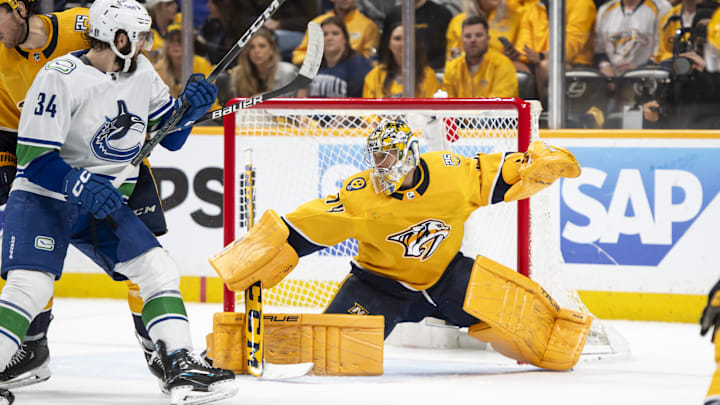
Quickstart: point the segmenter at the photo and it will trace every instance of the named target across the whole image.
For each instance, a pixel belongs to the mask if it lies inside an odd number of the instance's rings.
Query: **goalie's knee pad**
[[[115,267],[115,271],[124,275],[130,279],[133,283],[137,284],[140,290],[140,296],[145,302],[158,292],[170,290],[179,290],[180,277],[177,264],[163,248],[156,247],[129,261],[118,263]]]

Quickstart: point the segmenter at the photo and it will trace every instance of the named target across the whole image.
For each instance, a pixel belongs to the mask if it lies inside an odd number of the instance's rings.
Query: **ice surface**
[[[698,325],[649,322],[609,321],[630,343],[633,355],[628,359],[581,361],[573,372],[542,371],[530,366],[521,366],[494,353],[463,350],[447,351],[385,347],[385,375],[378,377],[304,377],[286,382],[260,381],[247,376],[238,376],[241,393],[217,404],[394,404],[434,404],[566,405],[591,404],[622,405],[626,404],[681,405],[701,404],[714,369],[713,347],[708,338],[700,338]],[[121,300],[56,299],[49,337],[53,377],[46,382],[14,390],[17,404],[166,404],[170,401],[161,394],[154,379],[144,364],[144,358],[134,337],[127,303]],[[188,304],[187,309],[192,325],[194,342],[199,350],[204,348],[205,336],[211,329],[211,315],[222,307],[218,304]]]

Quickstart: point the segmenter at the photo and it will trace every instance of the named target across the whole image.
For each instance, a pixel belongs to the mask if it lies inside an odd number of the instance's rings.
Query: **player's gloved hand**
[[[700,321],[701,327],[700,336],[705,336],[709,329],[713,327],[712,340],[713,342],[718,329],[720,325],[720,281],[718,281],[711,290],[708,297],[708,304],[704,309]]]
[[[196,73],[191,75],[186,84],[185,88],[178,98],[178,109],[183,104],[189,104],[190,106],[177,127],[183,128],[194,123],[198,119],[202,117],[210,108],[217,98],[217,87],[212,83],[206,82],[204,74]]]
[[[68,202],[81,205],[87,209],[95,218],[102,219],[122,206],[122,195],[109,181],[84,169],[72,169],[65,177],[63,183],[63,190],[67,197]]]

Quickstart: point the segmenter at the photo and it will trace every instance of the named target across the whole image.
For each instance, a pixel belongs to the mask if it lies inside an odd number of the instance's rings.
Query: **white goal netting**
[[[308,200],[335,194],[345,178],[366,168],[364,161],[364,140],[382,119],[404,119],[420,135],[421,151],[448,150],[467,156],[483,153],[524,150],[530,142],[539,138],[538,120],[541,109],[539,103],[512,99],[394,99],[388,100],[346,99],[283,99],[269,101],[256,108],[238,112],[235,117],[226,120],[226,167],[225,196],[226,217],[225,232],[229,240],[242,234],[246,217],[243,187],[249,179],[245,174],[244,150],[252,150],[255,175],[254,188],[256,221],[265,210],[273,208],[282,216]],[[588,312],[575,291],[565,288],[560,277],[559,225],[549,213],[552,192],[544,192],[530,199],[529,210],[526,203],[503,203],[475,210],[466,223],[462,252],[469,258],[481,254],[532,277],[542,285],[562,306]],[[300,264],[286,279],[263,295],[264,304],[288,312],[321,312],[349,270],[349,262],[358,247],[355,241],[349,240],[301,259]],[[603,325],[596,321],[587,348],[588,353],[610,353],[625,349],[614,348]],[[226,309],[242,302],[242,294],[226,293]]]

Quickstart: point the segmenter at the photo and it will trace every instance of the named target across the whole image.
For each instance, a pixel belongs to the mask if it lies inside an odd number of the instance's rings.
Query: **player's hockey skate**
[[[11,388],[25,386],[38,383],[49,379],[51,375],[49,367],[49,352],[47,344],[47,337],[41,339],[36,341],[24,342],[21,346],[14,354],[5,370],[0,373],[0,388]]]
[[[10,405],[14,403],[14,395],[9,390],[2,388],[0,388],[0,405]]]
[[[149,340],[141,336],[136,331],[136,336],[142,348],[148,367],[152,375],[158,379],[159,384],[161,391],[165,394],[169,394],[165,386],[164,379],[164,371],[162,361],[155,348],[154,344]]]
[[[172,405],[198,405],[216,401],[233,396],[238,392],[238,387],[235,382],[235,376],[232,371],[211,367],[203,360],[195,356],[186,349],[180,349],[168,354],[163,341],[157,341],[157,352],[162,360],[165,372],[165,387],[169,391]]]

